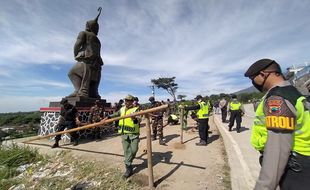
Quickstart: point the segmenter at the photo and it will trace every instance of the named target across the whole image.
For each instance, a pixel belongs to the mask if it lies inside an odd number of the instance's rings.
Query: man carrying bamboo
[[[140,117],[131,117],[119,120],[118,129],[118,133],[121,134],[123,150],[124,150],[124,155],[125,159],[124,161],[126,169],[125,173],[124,173],[123,177],[126,178],[130,177],[133,173],[132,162],[135,157],[138,150],[140,125],[139,127],[140,119]],[[134,96],[130,95],[128,95],[125,99],[125,106],[124,106],[118,111],[102,120],[103,121],[107,120],[107,119],[126,115],[133,114],[133,113],[138,111],[138,107],[135,107],[133,103],[134,103]]]
[[[76,128],[77,126],[80,122],[78,118],[78,111],[75,106],[71,105],[68,101],[67,99],[63,99],[60,103],[61,103],[62,107],[61,109],[59,122],[57,127],[56,132],[64,131],[65,128],[70,129]],[[71,132],[70,134],[71,138],[71,142],[73,142],[73,146],[77,146],[78,144],[78,134],[75,132]],[[59,142],[61,138],[61,135],[57,135],[55,138],[55,142],[52,148],[55,148],[59,147]]]

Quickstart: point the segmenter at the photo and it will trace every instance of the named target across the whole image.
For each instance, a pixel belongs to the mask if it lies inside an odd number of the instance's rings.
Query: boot
[[[123,176],[125,178],[126,178],[130,177],[133,173],[132,166],[130,165],[131,166],[126,166],[126,170]]]
[[[206,146],[207,145],[206,141],[202,140],[199,141],[201,142],[196,143],[196,146]]]
[[[55,142],[51,148],[58,148],[59,146],[59,141],[55,141]]]
[[[78,141],[76,140],[74,140],[73,145],[73,146],[77,146],[78,145]]]
[[[159,145],[166,145],[162,137],[160,137],[159,140]]]
[[[155,141],[156,139],[157,134],[153,134],[152,137],[152,141]]]

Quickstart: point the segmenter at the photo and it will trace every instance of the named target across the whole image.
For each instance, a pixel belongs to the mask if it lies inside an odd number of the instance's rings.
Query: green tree
[[[186,98],[186,95],[181,95],[181,94],[177,96],[177,99],[184,100],[182,99]]]
[[[163,77],[162,79],[161,77],[157,79],[151,79],[151,81],[157,88],[161,88],[167,91],[172,97],[174,101],[175,102],[176,102],[176,98],[175,94],[178,87],[178,84],[175,83],[175,78],[177,77],[165,78]]]

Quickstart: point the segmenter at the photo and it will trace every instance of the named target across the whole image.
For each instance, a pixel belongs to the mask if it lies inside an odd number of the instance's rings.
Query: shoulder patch
[[[268,113],[273,114],[281,114],[281,109],[283,102],[283,98],[278,96],[273,96],[269,98],[268,98],[266,102],[266,106],[268,107]]]
[[[291,132],[295,130],[296,121],[296,117],[295,115],[290,109],[283,98],[280,96],[271,96],[266,99],[265,104],[264,110],[266,117],[266,126],[268,130],[287,132]]]

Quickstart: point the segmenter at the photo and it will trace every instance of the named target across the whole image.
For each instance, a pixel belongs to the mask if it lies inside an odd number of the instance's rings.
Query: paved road
[[[242,119],[242,132],[238,134],[233,126],[233,131],[229,132],[227,123],[221,123],[221,115],[215,115],[214,120],[224,140],[226,150],[228,154],[231,171],[232,189],[240,190],[247,189],[253,189],[260,170],[260,166],[258,162],[259,153],[250,145],[250,138],[254,115],[254,111],[252,105],[248,104],[250,105],[245,105],[245,115]]]

